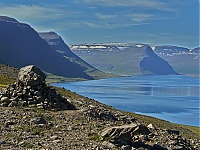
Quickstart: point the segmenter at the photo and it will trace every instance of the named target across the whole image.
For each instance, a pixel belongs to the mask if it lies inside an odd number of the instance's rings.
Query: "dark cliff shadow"
[[[163,59],[154,53],[151,47],[149,46],[147,46],[146,49],[146,57],[145,57],[140,61],[139,65],[141,69],[141,71],[147,72],[160,75],[168,75],[170,74],[179,75],[168,62]]]

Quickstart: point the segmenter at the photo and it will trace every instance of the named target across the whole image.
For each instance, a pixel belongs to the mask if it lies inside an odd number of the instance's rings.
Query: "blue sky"
[[[199,0],[0,0],[0,15],[4,15],[12,17],[18,20],[18,21],[30,24],[37,32],[48,31],[54,31],[61,35],[67,44],[78,43],[89,43],[112,42],[146,43],[154,45],[168,45],[168,44],[188,47],[191,48],[199,46]]]

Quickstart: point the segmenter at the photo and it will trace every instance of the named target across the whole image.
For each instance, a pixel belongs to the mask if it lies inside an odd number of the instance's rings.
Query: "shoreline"
[[[126,108],[124,104],[124,107],[122,104],[121,108],[117,106],[118,104],[118,102],[115,106],[114,101],[118,101],[117,100],[115,97],[114,100],[108,101],[112,98],[109,98],[102,100],[102,98],[100,99],[96,98],[99,97],[95,93],[96,90],[102,90],[98,88],[93,88],[94,93],[93,93],[89,91],[86,91],[90,93],[85,94],[87,95],[82,94],[85,93],[86,88],[83,88],[89,86],[88,88],[91,89],[92,87],[92,86],[90,87],[89,83],[87,85],[87,82],[89,82],[91,81],[84,81],[83,84],[75,84],[74,87],[70,88],[67,85],[67,87],[64,86],[65,82],[59,83],[58,87],[65,87],[66,89],[70,89],[72,91],[85,96],[91,98],[95,99],[102,103],[106,104],[115,108],[123,111],[127,111],[135,113],[143,114],[149,116],[154,116],[154,117],[169,121],[174,123],[186,125],[192,126],[199,127],[199,125],[197,121],[195,124],[195,121],[190,123],[184,123],[184,120],[180,118],[176,118],[175,116],[181,114],[184,116],[189,116],[187,117],[191,118],[191,114],[193,114],[194,113],[185,111],[187,112],[180,111],[174,112],[173,108],[172,111],[173,112],[167,111],[159,112],[149,112],[145,113],[142,111],[138,111],[138,109],[134,110],[135,111],[129,110],[134,106],[128,106],[131,108]],[[100,84],[100,88],[101,87],[101,83],[103,84],[105,84],[100,81],[104,80],[107,80],[105,79],[100,80],[92,80],[91,83],[96,84]],[[79,88],[78,87],[79,85],[81,89],[79,93],[77,90],[73,90]],[[73,83],[71,82],[66,82],[68,83],[73,85]],[[115,78],[111,78],[112,82],[111,80],[112,83],[113,79],[117,79]],[[56,86],[57,83],[53,84],[50,84]],[[92,94],[95,94],[95,96],[92,97]],[[77,82],[73,82],[75,83],[79,82],[78,80]],[[112,90],[110,94],[112,95]],[[120,99],[120,95],[119,94],[119,99]],[[121,97],[122,100],[124,98],[122,97]],[[107,89],[106,87],[104,90]],[[196,113],[196,112],[197,111],[193,112]],[[175,120],[178,119],[178,121]],[[137,76],[140,77],[142,76]],[[82,82],[81,80],[80,83]],[[116,95],[117,96],[118,98],[118,95]],[[113,103],[114,105],[111,104]],[[108,80],[110,80],[109,78]],[[163,116],[164,114],[164,118]],[[76,87],[77,85],[77,88]],[[106,94],[105,95],[106,97]],[[141,105],[142,107],[142,104]]]

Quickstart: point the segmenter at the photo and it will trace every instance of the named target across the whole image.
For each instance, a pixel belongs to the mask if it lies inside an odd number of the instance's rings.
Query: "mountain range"
[[[167,46],[159,46],[153,47],[146,44],[124,43],[106,43],[84,44],[74,44],[69,47],[64,41],[61,36],[54,32],[46,32],[38,33],[28,24],[18,22],[16,19],[4,16],[0,16],[0,63],[9,65],[18,68],[28,65],[32,65],[33,64],[39,67],[49,75],[54,75],[68,78],[85,79],[97,79],[109,77],[114,77],[110,74],[123,75],[154,74],[182,74],[180,67],[182,65],[186,68],[182,62],[173,64],[173,62],[168,56],[182,57],[182,53],[185,56],[189,54],[194,58],[189,65],[190,70],[188,72],[192,69],[196,71],[195,68],[190,66],[198,64],[196,62],[192,62],[198,60],[199,49],[190,50],[186,48]]]
[[[33,64],[39,67],[46,72],[59,76],[70,78],[75,78],[92,79],[99,78],[98,73],[102,76],[104,76],[104,73],[93,67],[74,54],[64,42],[57,34],[52,32],[48,33],[44,33],[38,34],[29,24],[21,23],[14,19],[4,16],[0,16],[0,63],[7,64],[11,66],[19,68],[28,65]]]
[[[106,72],[122,75],[139,75],[144,73],[141,68],[140,63],[143,58],[146,57],[145,49],[149,46],[155,54],[167,62],[171,66],[172,66],[174,71],[179,74],[199,76],[199,54],[200,48],[189,49],[189,48],[182,47],[170,45],[151,46],[151,45],[139,43],[121,43],[104,43],[82,44],[74,44],[70,45],[70,49],[76,54],[97,68]],[[155,64],[159,64],[158,60]],[[151,68],[154,69],[156,68]],[[148,72],[151,73],[153,72]]]

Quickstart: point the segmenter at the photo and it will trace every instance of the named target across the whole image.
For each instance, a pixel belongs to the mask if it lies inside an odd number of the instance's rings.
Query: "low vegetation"
[[[31,107],[23,108],[25,107],[7,108],[2,108],[2,114],[6,115],[6,111],[12,112],[11,117],[12,117],[16,114],[15,120],[23,120],[23,123],[17,122],[10,122],[9,119],[2,116],[2,119],[0,122],[0,129],[4,130],[4,121],[7,122],[8,126],[12,125],[13,126],[12,130],[20,132],[25,138],[27,134],[36,137],[44,137],[44,140],[48,139],[49,137],[53,139],[55,138],[54,142],[60,142],[54,134],[59,134],[67,139],[66,141],[69,141],[71,137],[67,137],[65,136],[66,132],[72,136],[73,134],[73,139],[80,138],[78,134],[82,134],[81,137],[82,139],[84,136],[85,141],[89,140],[97,143],[101,141],[101,139],[98,133],[103,129],[109,125],[109,124],[99,121],[91,120],[86,119],[82,112],[88,105],[99,106],[99,107],[103,105],[92,99],[79,95],[74,92],[64,89],[66,88],[61,88],[53,87],[59,94],[65,97],[76,106],[78,106],[77,109],[66,111],[61,111],[57,112],[39,109]],[[138,121],[146,125],[151,124],[155,125],[158,128],[174,130],[178,130],[182,136],[188,139],[200,139],[199,127],[196,127],[171,123],[167,121],[148,116],[128,112],[124,112],[120,111],[123,113],[138,119]],[[34,148],[37,146],[30,142],[19,139],[19,136],[15,134],[17,132],[11,132],[9,131],[2,135],[5,138],[14,139],[12,140],[18,139],[18,143],[21,147],[28,148]],[[33,126],[29,123],[31,118],[40,117],[45,119],[49,124],[42,127],[38,126]],[[0,75],[0,88],[6,88],[8,84],[11,84],[17,80],[7,77]],[[111,110],[113,112],[119,111],[109,106],[105,105],[104,106],[107,110]],[[109,141],[110,136],[104,137],[103,141]],[[110,125],[122,125],[112,122]],[[78,141],[82,143],[80,147],[85,144],[83,139],[83,141]],[[72,143],[76,145],[76,140]],[[42,144],[38,142],[39,146]],[[6,121],[2,120],[7,119]],[[53,133],[52,135],[49,133]]]

